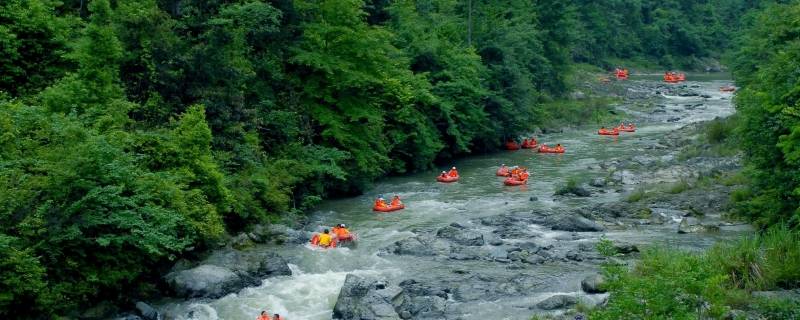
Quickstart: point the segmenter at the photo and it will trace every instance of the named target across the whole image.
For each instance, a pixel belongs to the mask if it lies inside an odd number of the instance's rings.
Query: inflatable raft
[[[615,130],[600,129],[599,131],[598,129],[598,134],[601,135],[617,136],[619,135],[619,131],[615,129]]]
[[[545,146],[541,146],[538,150],[539,153],[564,153],[565,151],[566,150],[562,147],[563,148],[558,148],[556,147],[552,148]]]
[[[439,182],[446,183],[450,183],[458,181],[460,177],[458,176],[453,177],[449,176],[443,177],[440,175],[435,179]]]
[[[385,207],[373,207],[373,211],[382,212],[391,212],[399,210],[404,209],[404,204],[400,204],[396,206],[389,205]]]
[[[523,185],[527,183],[527,180],[519,180],[515,178],[511,177],[508,178],[504,180],[504,184],[508,186],[514,186]]]

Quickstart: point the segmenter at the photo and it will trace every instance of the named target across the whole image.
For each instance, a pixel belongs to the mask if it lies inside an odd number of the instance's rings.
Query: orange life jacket
[[[401,204],[401,202],[399,198],[394,198],[391,202],[391,206],[397,206]]]
[[[454,169],[451,169],[448,174],[450,177],[454,177],[458,176],[458,171]]]
[[[345,228],[335,227],[334,229],[333,227],[333,232],[340,238],[344,238],[348,236],[349,236],[349,231]]]
[[[256,319],[259,320],[273,320],[269,317],[271,316],[265,315],[261,315]]]
[[[385,207],[387,206],[384,200],[378,199],[375,202],[375,207]]]

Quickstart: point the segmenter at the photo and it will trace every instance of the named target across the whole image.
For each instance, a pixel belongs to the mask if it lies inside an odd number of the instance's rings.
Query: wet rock
[[[587,197],[591,196],[591,192],[585,189],[584,187],[580,186],[573,186],[571,187],[566,187],[558,189],[555,193],[555,195],[564,196],[568,195],[572,195],[580,197]]]
[[[135,306],[138,312],[142,319],[147,320],[161,320],[161,315],[153,308],[145,302],[140,301],[136,302]]]
[[[505,260],[507,260],[509,254],[506,248],[500,247],[492,247],[489,252],[488,257],[496,261]]]
[[[503,244],[504,242],[500,239],[491,239],[489,242],[490,245],[495,246],[499,246]]]
[[[702,225],[698,219],[693,217],[684,217],[681,221],[678,227],[678,234],[695,233],[708,231],[707,227]]]
[[[364,278],[352,274],[348,274],[343,285],[333,311],[332,319],[351,320],[371,319],[380,320],[392,320],[401,318],[395,310],[391,300],[397,297],[398,290],[377,289],[377,280]]]
[[[570,250],[572,251],[568,251],[565,255],[565,258],[569,260],[576,261],[582,261],[584,260],[582,256],[581,256],[579,252],[574,251]]]
[[[551,310],[567,308],[577,304],[578,300],[577,298],[572,296],[566,295],[555,295],[536,304],[536,307],[543,310]]]
[[[437,232],[437,237],[447,239],[452,241],[455,243],[466,246],[483,246],[485,243],[483,236],[479,233],[473,230],[469,230],[462,226],[455,223],[440,229]]]
[[[119,315],[112,319],[117,320],[143,320],[140,316],[132,314],[126,314],[122,315]]]
[[[593,221],[582,217],[576,216],[565,216],[556,222],[552,227],[553,230],[571,231],[578,232],[596,232],[603,231],[604,227],[601,226]]]
[[[261,250],[254,250],[242,251],[231,249],[223,249],[215,252],[200,264],[219,266],[230,270],[240,277],[243,283],[242,286],[256,286],[261,284],[261,279],[269,277],[291,275],[291,271],[286,261],[280,256],[272,252]]]
[[[447,292],[451,290],[420,282],[413,280],[406,280],[400,283],[402,290],[401,294],[393,300],[394,307],[399,313],[404,314],[404,310],[413,319],[444,319],[447,303]]]
[[[637,246],[632,244],[614,244],[614,249],[615,249],[617,253],[626,254],[632,253],[635,252],[639,252],[639,250]]]
[[[603,286],[604,286],[606,282],[604,276],[598,274],[588,276],[581,281],[581,287],[584,292],[592,294],[603,293],[607,291]]]
[[[398,255],[426,256],[430,256],[435,255],[435,253],[429,242],[420,237],[411,237],[395,242],[390,251]]]
[[[601,178],[595,178],[590,181],[589,185],[595,187],[601,188],[606,186],[607,184],[605,179]]]
[[[182,271],[170,273],[165,276],[165,280],[176,295],[180,297],[193,298],[203,297],[208,298],[218,298],[241,289],[243,286],[242,279],[230,269],[212,265],[202,265],[194,268]]]

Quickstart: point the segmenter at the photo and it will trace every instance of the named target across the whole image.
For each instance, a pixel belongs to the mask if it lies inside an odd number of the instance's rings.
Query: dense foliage
[[[504,141],[554,117],[540,106],[569,92],[567,78],[574,60],[602,65],[619,58],[651,59],[657,63],[694,65],[695,58],[715,58],[726,46],[740,15],[755,5],[750,1],[590,1],[571,3],[551,0],[520,1],[302,0],[7,0],[0,3],[0,254],[0,315],[27,318],[70,313],[102,299],[121,301],[154,293],[151,278],[177,258],[214,246],[222,236],[314,206],[323,196],[358,193],[379,176],[429,169],[433,163],[473,152],[493,150]],[[595,111],[576,110],[592,118]]]
[[[776,5],[762,13],[752,23],[752,27],[741,40],[741,45],[732,58],[736,81],[743,88],[737,93],[736,104],[741,120],[739,134],[752,183],[749,189],[738,192],[735,196],[739,203],[739,213],[751,218],[762,226],[783,222],[795,227],[800,226],[800,18],[800,4],[796,3],[789,5]]]
[[[608,305],[591,313],[590,319],[745,319],[744,313],[731,313],[732,309],[751,313],[746,318],[775,319],[795,319],[800,317],[800,312],[793,301],[751,297],[750,292],[786,288],[796,288],[800,281],[800,233],[781,227],[774,227],[760,235],[729,243],[720,244],[701,254],[664,248],[653,248],[643,252],[642,257],[631,272],[625,265],[610,264],[604,265],[604,273],[608,280],[607,288],[611,293]]]

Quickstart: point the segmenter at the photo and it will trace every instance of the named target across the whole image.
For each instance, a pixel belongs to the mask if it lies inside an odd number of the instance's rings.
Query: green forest
[[[699,70],[712,61],[724,61],[742,88],[736,100],[741,120],[738,132],[751,185],[737,194],[737,212],[764,228],[781,223],[795,229],[800,223],[800,24],[800,4],[775,4],[782,1],[711,0],[604,0],[600,1],[512,0],[324,0],[6,0],[0,4],[0,275],[0,315],[24,318],[69,317],[82,308],[104,300],[122,304],[156,294],[155,280],[178,259],[213,248],[226,236],[259,224],[294,218],[326,198],[359,194],[380,177],[427,170],[449,159],[498,150],[504,141],[548,123],[548,103],[567,98],[573,84],[568,80],[576,65],[586,64],[608,69],[627,62],[669,69]]]

